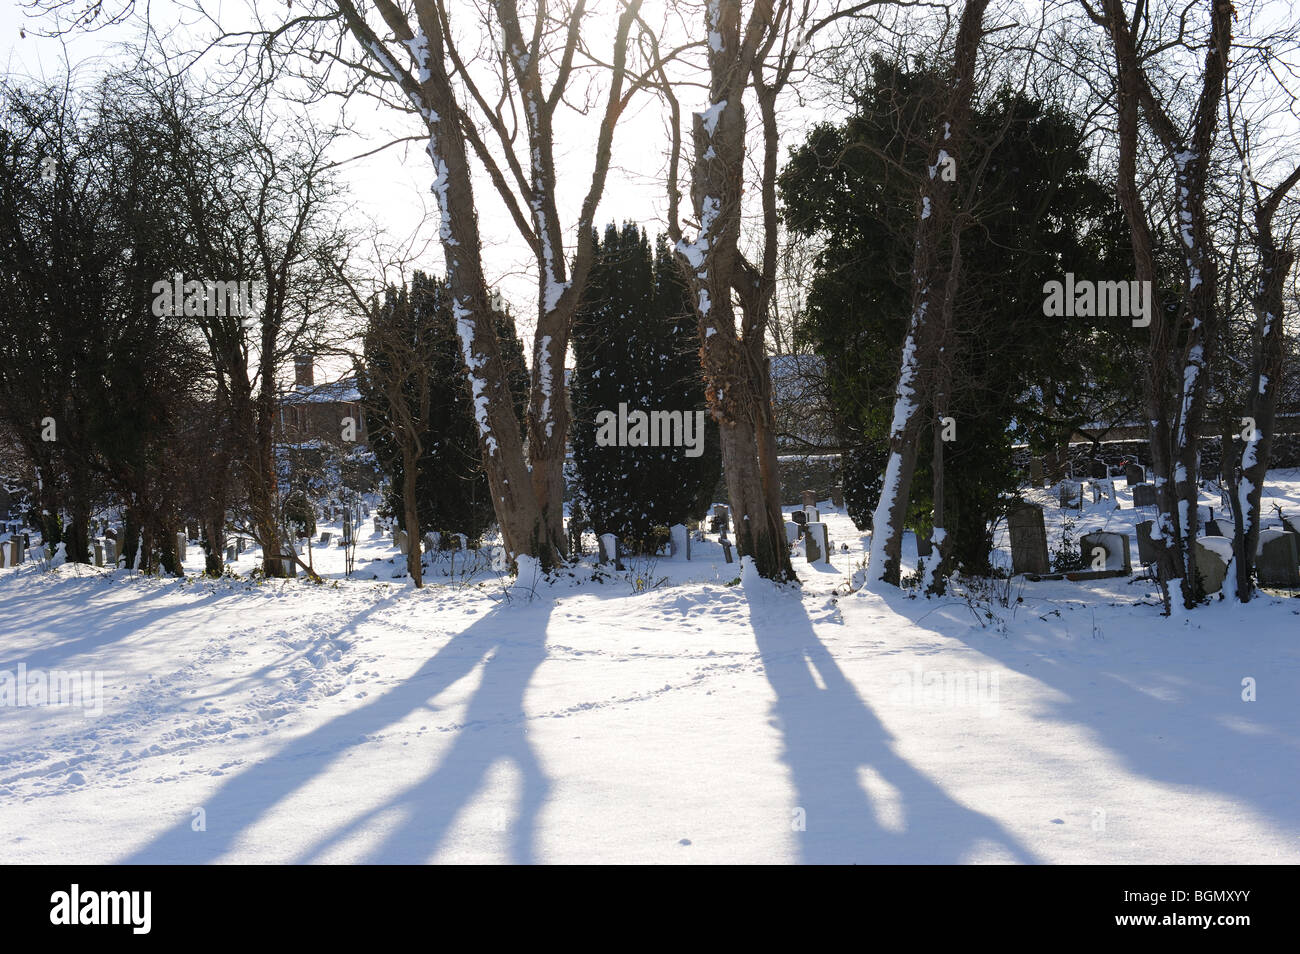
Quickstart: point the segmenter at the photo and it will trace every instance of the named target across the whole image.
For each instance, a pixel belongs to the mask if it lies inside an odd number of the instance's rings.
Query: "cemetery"
[[[1261,3],[866,4],[843,0],[429,0],[171,5],[28,0],[0,13],[11,64],[0,82],[0,830],[7,864],[200,866],[479,864],[1300,865],[1300,125],[1300,26]]]

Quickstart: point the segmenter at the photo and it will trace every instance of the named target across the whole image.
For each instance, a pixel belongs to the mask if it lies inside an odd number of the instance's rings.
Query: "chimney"
[[[314,386],[313,361],[311,355],[299,355],[294,358],[295,374],[295,385],[301,387],[310,387]]]

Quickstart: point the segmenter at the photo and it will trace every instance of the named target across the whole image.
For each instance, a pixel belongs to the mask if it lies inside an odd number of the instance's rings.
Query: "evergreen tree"
[[[421,452],[417,463],[416,486],[417,512],[421,532],[464,533],[475,546],[495,519],[487,481],[479,456],[477,430],[446,285],[441,279],[416,271],[409,286],[389,287],[383,305],[371,316],[372,328],[378,323],[404,334],[408,340],[427,339],[429,361],[423,369],[426,382],[411,381],[402,388],[412,419],[418,419],[417,384],[428,388],[428,412],[419,435]],[[381,471],[389,478],[388,505],[394,513],[403,513],[402,490],[406,479],[396,414],[379,382],[392,372],[384,348],[377,346],[380,336],[369,336],[357,383],[366,410],[369,438]],[[497,329],[501,340],[518,415],[523,419],[528,377],[522,344],[517,335],[513,318],[508,312],[497,314]]]
[[[945,413],[956,419],[959,439],[945,446],[953,555],[959,565],[974,572],[986,569],[992,521],[1019,480],[1011,457],[1015,440],[1027,440],[1038,453],[1054,448],[1082,422],[1123,416],[1132,404],[1124,368],[1139,355],[1142,340],[1126,319],[1044,318],[1042,284],[1068,271],[1091,278],[1126,274],[1122,220],[1110,189],[1090,175],[1078,120],[1060,108],[1005,90],[974,111],[972,135],[988,159],[962,210],[972,220],[961,242],[964,279],[955,308],[955,353],[949,355],[955,389]],[[842,125],[819,125],[793,153],[780,181],[787,225],[795,235],[823,239],[801,326],[802,341],[826,360],[829,389],[845,447],[845,494],[851,517],[864,528],[879,496],[900,349],[909,307],[910,246],[899,238],[914,234],[916,212],[913,185],[897,171],[924,167],[933,89],[943,76],[875,59],[870,83],[859,93],[857,113]],[[912,488],[909,524],[926,533],[931,505],[929,458],[922,454]],[[920,447],[931,447],[933,419],[919,437]]]
[[[580,506],[598,533],[612,532],[636,547],[651,550],[659,541],[653,530],[704,516],[719,478],[721,459],[716,423],[707,415],[698,358],[698,333],[687,290],[664,239],[657,239],[653,249],[643,230],[630,223],[619,229],[611,224],[596,242],[596,253],[584,303],[576,319],[573,343],[576,361],[572,392],[574,419],[572,438]],[[643,435],[636,432],[636,413],[668,412],[682,423],[677,446],[665,446],[656,426]],[[628,418],[627,447],[609,443],[621,416]],[[693,447],[681,446],[689,436]]]

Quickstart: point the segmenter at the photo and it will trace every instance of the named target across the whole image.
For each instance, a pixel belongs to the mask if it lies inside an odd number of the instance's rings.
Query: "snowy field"
[[[328,582],[201,580],[202,554],[191,546],[186,581],[80,567],[0,569],[0,672],[61,670],[103,674],[102,706],[0,708],[0,840],[8,862],[879,862],[1300,863],[1300,599],[1272,592],[1247,607],[1222,602],[1175,620],[1160,618],[1153,584],[1139,579],[1011,584],[1009,606],[978,594],[931,600],[843,593],[869,542],[842,513],[829,513],[835,566],[816,570],[797,557],[803,592],[738,578],[714,542],[697,546],[692,562],[664,560],[593,579],[589,565],[548,583],[526,576],[512,588],[485,571],[466,583],[440,575],[422,592],[391,576],[400,563],[389,537],[365,531],[356,580],[342,580],[342,550],[313,553]],[[1300,514],[1300,473],[1275,472],[1264,503]],[[1133,529],[1134,510],[1086,507],[1075,530]],[[1053,547],[1062,513],[1048,507]],[[1243,701],[1243,680],[1254,680],[1255,701]]]

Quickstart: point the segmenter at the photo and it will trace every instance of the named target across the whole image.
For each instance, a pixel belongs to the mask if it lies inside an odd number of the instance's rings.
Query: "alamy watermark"
[[[628,411],[627,403],[619,403],[617,412],[603,409],[596,416],[596,445],[603,447],[685,447],[687,457],[699,457],[703,451],[705,424],[704,411]]]
[[[25,663],[19,663],[16,672],[0,669],[0,708],[17,708],[41,706],[82,707],[84,717],[97,716],[103,713],[103,695],[104,673],[100,671],[72,671],[28,669]]]
[[[1153,306],[1152,285],[1151,281],[1106,281],[1076,280],[1074,273],[1066,273],[1064,282],[1054,280],[1044,283],[1043,315],[1049,317],[1131,317],[1133,327],[1146,327],[1151,323]]]
[[[177,271],[170,280],[156,281],[151,288],[155,296],[151,307],[154,316],[217,317],[240,317],[245,328],[255,324],[265,298],[265,283],[260,281],[213,281],[185,280],[183,273]]]
[[[948,707],[978,707],[981,718],[993,715],[998,712],[1000,697],[998,672],[987,671],[924,670],[918,665],[911,670],[902,670],[892,673],[891,704],[931,708]]]

